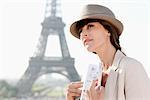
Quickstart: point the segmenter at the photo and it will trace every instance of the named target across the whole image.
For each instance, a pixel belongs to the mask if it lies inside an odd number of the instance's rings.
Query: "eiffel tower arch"
[[[38,42],[37,49],[34,54],[34,56],[30,58],[28,67],[21,79],[19,81],[17,85],[18,89],[17,93],[18,97],[27,97],[32,95],[32,91],[31,90],[32,86],[39,76],[50,73],[57,73],[62,75],[69,79],[71,81],[79,81],[80,79],[80,77],[77,72],[74,65],[74,58],[71,57],[68,48],[64,32],[64,27],[65,25],[62,20],[62,17],[57,16],[57,9],[60,7],[57,5],[57,1],[59,0],[47,0],[44,20],[42,24],[42,29],[40,37]],[[49,57],[45,56],[45,53],[49,34],[50,35],[58,35],[59,39],[60,46],[62,55],[61,57]],[[53,49],[53,46],[51,46],[51,49]],[[51,42],[53,42],[52,40]],[[52,9],[49,9],[50,8]]]

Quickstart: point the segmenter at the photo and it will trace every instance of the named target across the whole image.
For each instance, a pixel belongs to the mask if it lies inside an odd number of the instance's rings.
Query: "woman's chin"
[[[87,46],[86,48],[88,52],[94,52],[94,49],[90,47]]]

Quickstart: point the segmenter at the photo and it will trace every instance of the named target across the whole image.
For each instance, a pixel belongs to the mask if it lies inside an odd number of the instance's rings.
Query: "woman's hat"
[[[108,22],[112,25],[114,26],[117,31],[118,35],[120,36],[123,30],[123,25],[120,21],[116,19],[114,14],[113,13],[109,8],[99,5],[94,4],[91,4],[87,5],[84,7],[82,13],[81,11],[81,15],[80,18],[76,21],[70,26],[70,30],[71,34],[77,38],[80,38],[76,25],[77,25],[77,23],[85,19],[98,19],[103,20]]]

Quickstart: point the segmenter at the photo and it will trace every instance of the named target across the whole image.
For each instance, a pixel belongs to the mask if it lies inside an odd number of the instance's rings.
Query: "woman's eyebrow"
[[[94,24],[95,23],[91,22],[87,24],[87,26],[92,25],[94,26]]]

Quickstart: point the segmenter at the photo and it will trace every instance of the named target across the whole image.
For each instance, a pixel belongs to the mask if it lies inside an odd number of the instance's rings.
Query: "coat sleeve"
[[[126,62],[125,77],[125,96],[126,100],[150,100],[150,81],[147,74],[144,69],[144,68],[141,63],[140,63],[134,59],[130,59],[132,58],[128,59],[127,64]]]

